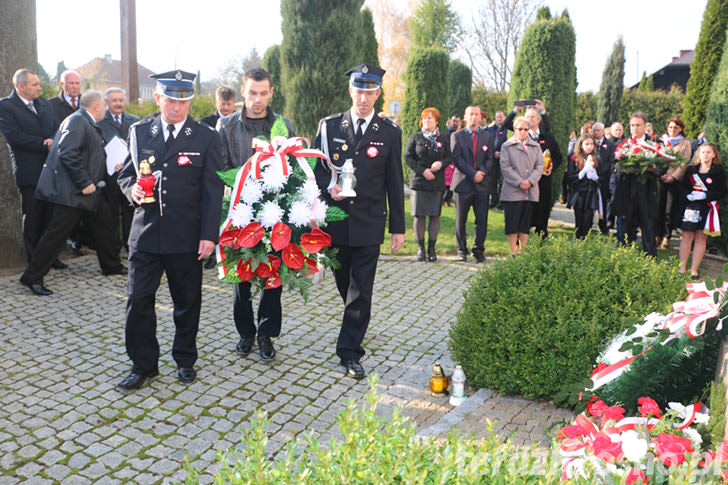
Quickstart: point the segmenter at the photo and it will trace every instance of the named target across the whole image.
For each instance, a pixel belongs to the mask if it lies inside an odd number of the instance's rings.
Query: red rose
[[[587,413],[593,416],[600,416],[604,414],[604,412],[608,407],[603,401],[599,400],[595,402],[587,405]]]
[[[609,437],[604,434],[601,434],[592,441],[592,446],[595,456],[607,462],[613,463],[620,460],[624,456],[621,447],[621,442],[613,442]]]
[[[305,256],[299,247],[294,243],[289,243],[285,248],[282,253],[282,258],[284,263],[291,269],[298,270],[302,268],[305,260]]]
[[[657,418],[661,418],[661,410],[656,402],[652,399],[648,397],[642,397],[638,399],[638,404],[640,404],[639,411],[642,417],[646,417],[651,414]]]
[[[662,463],[669,467],[683,463],[686,459],[686,453],[691,453],[695,451],[692,447],[692,443],[689,439],[666,433],[660,433],[657,438],[652,440],[655,447],[655,452]]]
[[[639,146],[636,146],[632,148],[632,153],[635,154],[639,154],[642,150]]]
[[[625,485],[629,485],[637,483],[648,484],[644,471],[631,468],[629,472],[626,477]]]
[[[619,406],[613,406],[605,409],[604,412],[604,417],[607,419],[612,419],[618,421],[624,418],[625,409]]]
[[[273,227],[271,233],[271,245],[275,251],[280,251],[288,245],[290,241],[292,232],[290,227],[285,224],[281,222],[277,222]]]

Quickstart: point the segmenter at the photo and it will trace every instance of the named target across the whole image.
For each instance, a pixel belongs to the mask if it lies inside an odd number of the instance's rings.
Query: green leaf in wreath
[[[714,290],[715,288],[715,286],[713,282],[710,278],[705,278],[704,282],[707,290],[710,291]]]
[[[217,173],[219,177],[223,182],[226,186],[232,187],[234,186],[236,177],[239,170],[241,170],[241,166],[233,169],[225,171],[218,171]]]
[[[288,139],[289,135],[287,127],[284,120],[282,116],[278,116],[275,120],[271,128],[270,135],[271,140],[277,136],[282,136]]]
[[[621,352],[626,352],[624,351],[632,350],[633,346],[633,343],[629,341],[627,341],[622,344],[622,345],[618,350]]]
[[[220,281],[226,283],[239,283],[242,281],[238,275],[235,269],[236,268],[230,268],[227,273]]]
[[[326,213],[326,221],[329,222],[341,221],[347,218],[348,214],[344,211],[338,207],[332,206],[328,206]]]

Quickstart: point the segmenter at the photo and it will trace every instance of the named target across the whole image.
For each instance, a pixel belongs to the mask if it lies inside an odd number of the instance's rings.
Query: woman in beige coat
[[[540,146],[529,135],[529,121],[524,117],[519,117],[514,122],[514,136],[508,140],[502,145],[500,155],[500,167],[503,178],[503,183],[500,200],[503,204],[505,219],[505,230],[509,243],[511,255],[514,255],[525,247],[528,241],[533,210],[539,199],[539,191],[538,182],[544,171],[544,158]]]

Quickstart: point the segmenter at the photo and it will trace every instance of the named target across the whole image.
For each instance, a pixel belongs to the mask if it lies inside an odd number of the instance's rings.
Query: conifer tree
[[[413,47],[440,47],[448,51],[455,49],[461,36],[462,29],[459,16],[452,6],[450,0],[419,0],[409,23]]]
[[[704,13],[700,34],[696,48],[695,55],[690,68],[690,77],[687,84],[685,105],[683,113],[683,119],[686,125],[685,129],[686,137],[695,138],[701,131],[706,119],[706,111],[710,95],[711,86],[720,62],[726,38],[726,29],[728,25],[728,0],[708,0]]]
[[[269,105],[274,112],[281,114],[285,114],[285,95],[282,86],[282,79],[280,55],[280,45],[273,45],[266,50],[261,63],[263,69],[269,72],[272,79],[273,95],[270,101]]]
[[[313,138],[316,133],[319,119],[334,113],[342,112],[352,105],[348,92],[345,71],[358,64],[358,42],[361,38],[360,31],[362,23],[360,15],[351,15],[361,10],[363,0],[281,0],[282,29],[283,39],[281,46],[281,65],[283,76],[282,84],[286,102],[286,112],[294,122],[297,134]]]
[[[513,106],[514,101],[520,99],[542,99],[553,124],[552,130],[562,151],[566,153],[569,132],[574,122],[576,99],[575,36],[573,26],[566,11],[559,17],[552,17],[547,6],[538,11],[537,20],[526,29],[517,54],[509,94],[509,106]],[[565,162],[552,176],[553,200],[556,200],[561,184]]]
[[[604,70],[599,93],[597,119],[608,126],[619,119],[619,113],[624,85],[625,46],[621,35],[615,43],[611,54]]]
[[[441,116],[446,117],[453,115],[462,116],[466,107],[472,103],[472,71],[468,66],[457,60],[450,61],[448,78],[449,90],[449,113],[441,113]]]
[[[384,68],[386,70],[386,66],[380,66],[378,52],[378,43],[376,37],[372,15],[371,11],[367,7],[361,10],[361,20],[362,24],[360,30],[362,37],[359,43],[359,57],[360,61],[355,61],[357,64],[366,63]],[[384,97],[382,92],[375,103],[374,109],[378,113],[382,111]]]

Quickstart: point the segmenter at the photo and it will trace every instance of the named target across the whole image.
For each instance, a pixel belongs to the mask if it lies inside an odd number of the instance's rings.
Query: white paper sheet
[[[105,147],[106,156],[107,172],[110,176],[114,174],[116,165],[124,163],[129,154],[126,142],[116,135],[107,144]]]

